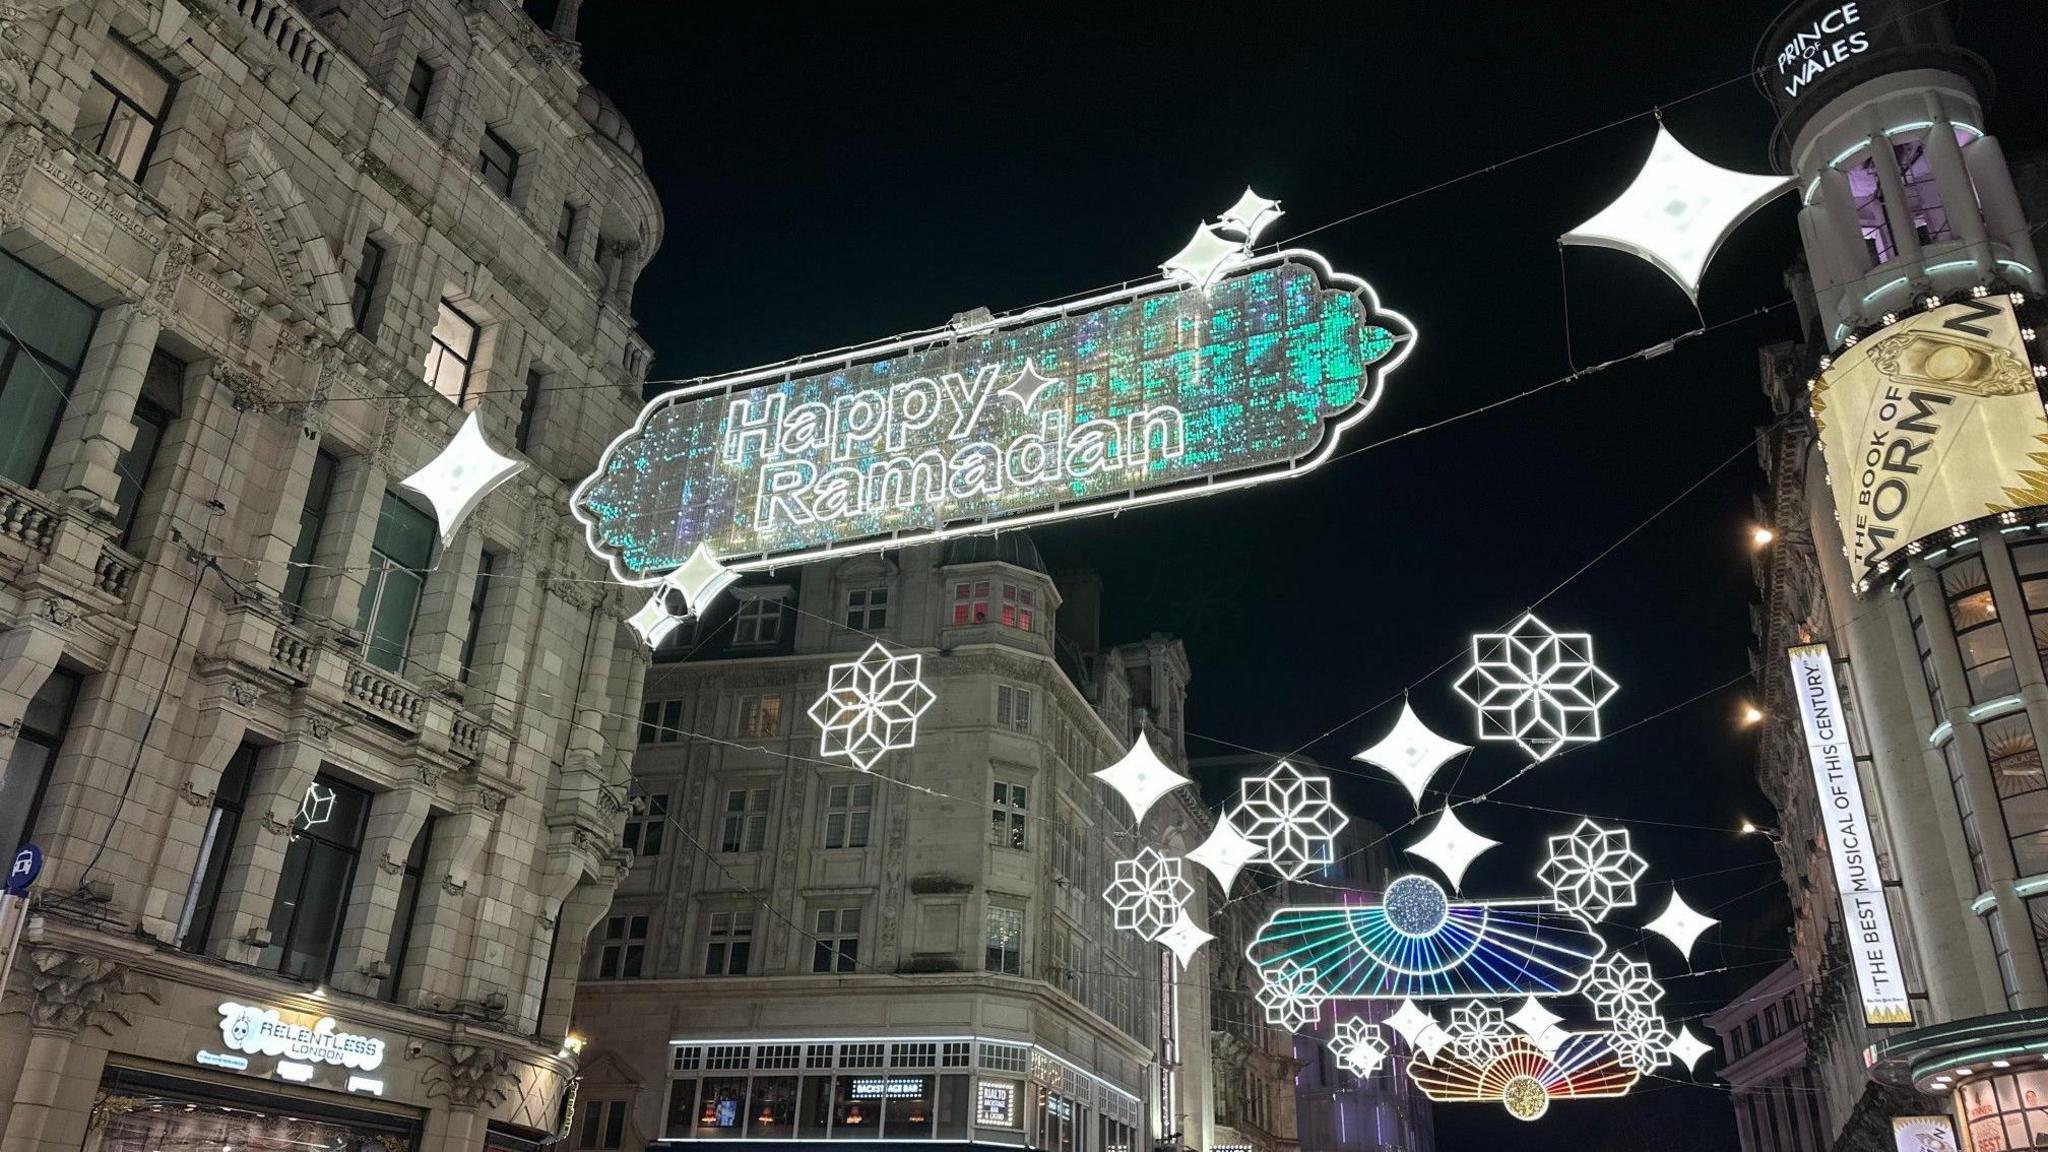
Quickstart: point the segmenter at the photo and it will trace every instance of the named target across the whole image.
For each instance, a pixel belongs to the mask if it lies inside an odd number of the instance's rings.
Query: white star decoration
[[[1549,758],[1567,743],[1590,743],[1600,738],[1599,708],[1611,698],[1618,686],[1593,663],[1592,642],[1588,633],[1557,633],[1532,614],[1526,614],[1505,632],[1473,636],[1470,666],[1453,687],[1478,710],[1480,740],[1516,743],[1537,762]]]
[[[1378,743],[1356,754],[1354,759],[1377,767],[1395,777],[1409,792],[1419,812],[1421,800],[1429,781],[1444,764],[1461,752],[1469,751],[1469,747],[1443,738],[1427,727],[1405,701],[1402,712],[1393,730]]]
[[[1225,272],[1243,259],[1242,244],[1219,236],[1208,224],[1197,229],[1192,238],[1180,252],[1160,266],[1167,278],[1181,281],[1205,292]]]
[[[1427,1058],[1434,1060],[1436,1054],[1451,1038],[1432,1016],[1418,1008],[1413,1001],[1404,999],[1399,1009],[1387,1018],[1385,1024],[1400,1034],[1412,1049],[1423,1052]]]
[[[1350,821],[1331,801],[1331,782],[1328,776],[1309,776],[1283,759],[1266,776],[1245,778],[1240,785],[1241,802],[1229,818],[1241,827],[1245,838],[1260,847],[1258,861],[1274,868],[1286,879],[1297,879],[1311,868],[1329,863],[1334,857],[1334,838]]]
[[[1227,814],[1218,817],[1214,828],[1202,844],[1185,854],[1185,858],[1207,869],[1217,879],[1227,897],[1241,868],[1260,859],[1262,851],[1259,845],[1245,838]]]
[[[1507,1022],[1512,1024],[1519,1030],[1545,1055],[1552,1055],[1570,1034],[1557,1027],[1562,1018],[1544,1008],[1532,995],[1516,1012],[1507,1017]]]
[[[1560,238],[1560,243],[1606,247],[1635,255],[1655,265],[1696,299],[1700,278],[1719,246],[1748,216],[1772,198],[1794,186],[1792,178],[1738,172],[1713,165],[1684,148],[1660,122],[1655,142],[1640,172],[1614,202]]]
[[[1644,927],[1664,937],[1689,959],[1694,944],[1701,933],[1720,921],[1693,910],[1674,889],[1665,910]]]
[[[1359,1078],[1371,1077],[1382,1064],[1388,1054],[1388,1048],[1380,1033],[1380,1028],[1361,1017],[1353,1017],[1336,1024],[1329,1047],[1343,1067]]]
[[[330,819],[336,798],[334,791],[315,780],[310,784],[302,799],[299,821],[302,828],[309,828],[325,823]]]
[[[724,589],[738,579],[739,574],[721,564],[705,544],[700,543],[683,565],[672,571],[664,578],[662,587],[674,589],[682,594],[690,614],[700,616]]]
[[[1023,368],[1017,376],[998,390],[1003,395],[1016,402],[1027,416],[1033,411],[1043,390],[1061,382],[1056,378],[1049,378],[1040,373],[1035,361],[1027,359]]]
[[[1421,840],[1406,847],[1406,851],[1429,861],[1437,866],[1457,889],[1461,888],[1462,876],[1473,860],[1499,843],[1470,831],[1456,817],[1452,809],[1447,806],[1441,812],[1438,820],[1431,832]]]
[[[490,446],[481,429],[477,412],[471,411],[447,446],[423,467],[400,481],[402,486],[420,494],[433,505],[440,528],[440,538],[444,547],[451,544],[466,518],[489,493],[525,469],[526,462],[501,455]]]
[[[1328,998],[1319,985],[1315,969],[1303,967],[1288,959],[1275,968],[1261,970],[1262,983],[1255,997],[1264,1008],[1267,1021],[1293,1032],[1319,1020],[1321,1004]]]
[[[1135,859],[1114,861],[1114,881],[1104,893],[1104,897],[1114,910],[1116,928],[1138,932],[1146,940],[1157,940],[1181,918],[1184,906],[1193,897],[1193,890],[1183,876],[1181,859],[1164,856],[1148,845],[1140,851]]]
[[[1672,1059],[1685,1066],[1689,1070],[1696,1070],[1698,1061],[1701,1057],[1714,1050],[1712,1046],[1702,1042],[1693,1035],[1687,1027],[1680,1026],[1666,1048]]]
[[[1628,831],[1603,828],[1586,818],[1570,834],[1548,838],[1549,854],[1536,878],[1551,890],[1556,904],[1598,922],[1616,907],[1632,907],[1636,901],[1636,883],[1647,868],[1647,861],[1631,851]]]
[[[633,629],[650,649],[658,649],[676,629],[680,627],[689,617],[672,614],[666,604],[667,591],[663,588],[657,588],[641,608],[625,620],[627,625]]]
[[[1723,240],[1770,199],[1792,187],[1791,176],[1760,176],[1719,167],[1693,155],[1659,122],[1651,153],[1621,196],[1559,239],[1560,244],[1582,244],[1619,250],[1650,261],[1692,297],[1700,296],[1700,278]]]
[[[1222,214],[1216,225],[1219,230],[1238,233],[1242,236],[1242,247],[1249,251],[1261,232],[1285,213],[1279,206],[1279,201],[1261,197],[1248,186],[1238,200]]]
[[[935,696],[921,681],[921,655],[892,656],[879,642],[870,646],[857,661],[830,666],[826,691],[807,712],[823,731],[820,756],[850,759],[859,770],[868,771],[888,751],[914,747],[918,718],[932,705]]]
[[[1164,945],[1174,953],[1182,969],[1186,968],[1197,950],[1214,937],[1196,925],[1183,908],[1176,923],[1156,938],[1156,942]]]
[[[1144,734],[1140,733],[1136,741],[1126,755],[1116,763],[1091,774],[1118,792],[1132,808],[1134,824],[1141,824],[1147,811],[1160,796],[1190,782],[1157,757]]]

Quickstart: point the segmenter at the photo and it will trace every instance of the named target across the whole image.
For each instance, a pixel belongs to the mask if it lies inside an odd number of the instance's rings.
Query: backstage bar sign
[[[1361,280],[1335,272],[1312,251],[1234,256],[1227,270],[1205,285],[1165,277],[1093,297],[1005,316],[964,319],[922,334],[717,379],[655,398],[609,448],[571,501],[592,549],[628,584],[651,585],[702,547],[729,567],[744,570],[1040,523],[1223,491],[1308,471],[1331,457],[1343,431],[1377,405],[1385,375],[1413,348],[1414,330]]]
[[[1791,647],[1789,657],[1813,774],[1867,1023],[1874,1025],[1911,1025],[1910,1006],[1850,739],[1841,709],[1831,654],[1825,643]]]

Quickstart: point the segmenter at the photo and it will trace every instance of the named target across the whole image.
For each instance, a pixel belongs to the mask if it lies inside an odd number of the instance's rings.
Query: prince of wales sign
[[[1315,252],[1288,250],[1255,256],[1206,228],[1160,279],[1068,303],[978,320],[806,361],[720,378],[657,397],[610,447],[572,500],[592,548],[626,584],[652,585],[702,550],[728,568],[745,570],[1045,522],[1222,491],[1304,472],[1331,458],[1342,432],[1374,408],[1387,373],[1413,349],[1414,329],[1358,278],[1334,272]],[[1208,236],[1215,245],[1193,275],[1184,261]]]

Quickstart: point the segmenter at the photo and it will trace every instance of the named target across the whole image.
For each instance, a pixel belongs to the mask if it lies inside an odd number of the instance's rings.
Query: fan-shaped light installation
[[[1750,174],[1721,168],[1698,157],[1680,144],[1660,122],[1652,149],[1634,180],[1613,203],[1559,238],[1562,244],[1606,247],[1632,254],[1658,267],[1696,300],[1700,278],[1720,245],[1732,231],[1767,201],[1795,186],[1792,177]]]
[[[1389,885],[1387,905],[1286,907],[1275,911],[1246,948],[1247,959],[1262,970],[1290,961],[1317,970],[1321,987],[1330,998],[1433,1000],[1535,995],[1552,996],[1576,992],[1606,947],[1584,919],[1537,899],[1491,903],[1443,901],[1433,923],[1405,910],[1422,902],[1405,890],[1415,884],[1435,886],[1425,877],[1410,876]]]
[[[1442,766],[1460,753],[1470,751],[1469,747],[1441,737],[1423,723],[1406,702],[1394,728],[1378,743],[1356,754],[1353,758],[1383,770],[1400,782],[1412,797],[1418,811],[1428,783]]]
[[[1606,1033],[1570,1033],[1549,1056],[1522,1037],[1513,1037],[1500,1053],[1482,1062],[1466,1061],[1451,1045],[1410,1061],[1408,1069],[1411,1081],[1433,1102],[1499,1102],[1518,1119],[1529,1121],[1541,1118],[1554,1098],[1608,1098],[1626,1095],[1641,1073],[1624,1065]]]
[[[1558,633],[1532,614],[1526,614],[1505,631],[1472,636],[1470,665],[1453,687],[1478,713],[1480,741],[1516,742],[1533,760],[1543,761],[1569,744],[1595,742],[1600,736],[1599,710],[1613,695],[1619,686],[1593,663],[1592,638],[1586,633]]]

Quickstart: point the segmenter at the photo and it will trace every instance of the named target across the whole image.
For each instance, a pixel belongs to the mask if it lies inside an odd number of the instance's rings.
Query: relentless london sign
[[[1413,348],[1414,330],[1361,280],[1335,272],[1312,251],[1288,250],[1257,256],[1237,254],[1206,284],[1166,278],[1068,303],[968,322],[841,353],[713,380],[655,398],[611,445],[571,502],[591,545],[625,583],[652,585],[702,547],[730,568],[747,569],[1009,528],[1228,490],[1306,471],[1330,458],[1343,431],[1375,407],[1386,375]]]

